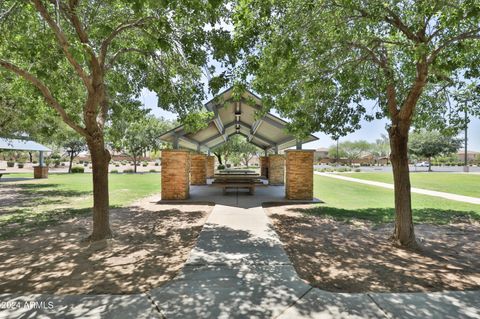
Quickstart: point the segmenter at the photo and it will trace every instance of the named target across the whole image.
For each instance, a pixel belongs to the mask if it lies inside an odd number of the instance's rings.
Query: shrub
[[[120,172],[118,170],[114,169],[115,170],[111,170],[110,173],[113,174],[117,174]]]
[[[61,165],[63,168],[65,165],[65,163],[62,162]]]
[[[7,161],[7,167],[11,167],[9,168],[14,167],[15,163],[11,161]]]
[[[159,162],[155,162],[154,166],[155,164],[155,166],[159,166]]]
[[[147,164],[149,163],[146,162],[142,163],[143,168],[144,167],[147,167],[149,165]]]
[[[221,164],[217,166],[217,169],[221,170],[225,169],[225,166]]]
[[[123,173],[134,173],[134,170],[132,169],[127,169],[123,170]]]
[[[229,168],[231,167],[231,164],[226,164],[226,167]]]
[[[61,162],[60,159],[54,159],[54,166],[56,167],[60,166]]]
[[[149,172],[154,173],[156,173],[158,171],[154,169],[150,169]]]
[[[119,167],[120,166],[117,162],[115,165],[115,167]]]
[[[20,168],[24,168],[24,163],[19,162],[18,164],[17,162],[17,167]]]
[[[74,173],[84,173],[84,167],[78,166],[74,166],[76,167],[72,167],[71,172]]]
[[[359,168],[357,168],[353,171],[357,172],[361,172],[361,169]]]
[[[31,162],[34,164],[38,164],[38,161],[34,160],[36,161]]]
[[[88,165],[88,163],[86,162],[82,165],[85,167],[89,166]]]

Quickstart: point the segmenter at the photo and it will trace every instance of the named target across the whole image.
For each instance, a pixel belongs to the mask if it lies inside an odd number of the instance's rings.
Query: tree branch
[[[401,119],[409,121],[411,120],[417,102],[420,97],[427,82],[428,72],[428,65],[426,62],[426,57],[416,64],[416,77],[414,83],[409,92],[405,100],[402,104],[401,110],[398,115]]]
[[[47,10],[43,5],[40,0],[33,0],[34,3],[37,10],[40,14],[45,20],[48,24],[54,33],[67,59],[73,67],[76,72],[83,82],[89,92],[94,91],[89,77],[83,68],[73,56],[69,50],[70,49],[70,45],[64,33],[60,29],[56,22],[52,18],[49,14]]]
[[[69,125],[73,129],[81,135],[86,137],[88,134],[86,130],[82,127],[78,125],[71,119],[63,108],[59,103],[53,96],[48,87],[40,80],[32,74],[5,60],[0,60],[0,66],[18,75],[35,86],[42,94],[47,103],[53,107],[57,112],[65,123]]]
[[[18,4],[18,2],[14,2],[14,4],[4,12],[0,15],[0,21],[8,17],[13,11],[17,6]]]
[[[104,65],[109,46],[114,39],[120,34],[130,29],[138,27],[143,25],[150,19],[152,19],[150,17],[146,17],[130,22],[122,23],[103,41],[101,45],[99,58],[102,65]]]
[[[146,51],[136,48],[123,48],[114,53],[114,54],[110,60],[105,68],[107,70],[111,68],[114,64],[117,59],[123,54],[130,52],[136,52],[140,54],[146,55],[150,55],[150,52]]]
[[[410,29],[401,19],[396,13],[386,6],[385,9],[389,15],[384,18],[385,21],[395,27],[399,30],[409,39],[417,43],[421,42],[421,38],[413,32]]]
[[[480,28],[476,28],[478,29],[471,30],[450,38],[438,46],[431,54],[428,58],[427,61],[428,64],[431,64],[441,52],[443,50],[453,43],[463,40],[470,39],[480,39]]]

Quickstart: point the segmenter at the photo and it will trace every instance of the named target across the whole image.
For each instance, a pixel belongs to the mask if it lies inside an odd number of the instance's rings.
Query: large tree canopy
[[[396,219],[392,240],[397,244],[413,247],[416,243],[413,229],[407,147],[409,130],[413,124],[418,126],[433,125],[438,129],[453,125],[458,127],[463,122],[459,112],[463,105],[446,103],[451,92],[463,88],[479,74],[480,0],[421,1],[405,0],[370,1],[326,0],[313,1],[301,0],[237,0],[234,17],[237,45],[245,51],[244,80],[253,75],[252,87],[261,94],[264,106],[277,108],[281,115],[293,120],[292,130],[301,136],[310,132],[321,131],[334,136],[341,136],[358,128],[361,118],[370,119],[388,117],[391,123],[388,128],[394,176]]]
[[[201,108],[204,95],[200,79],[202,69],[206,64],[211,41],[218,38],[209,35],[216,32],[215,25],[219,23],[223,2],[216,1],[90,0],[7,0],[0,2],[0,84],[10,80],[13,74],[23,84],[13,89],[11,96],[22,96],[26,91],[38,101],[43,100],[49,111],[53,110],[70,127],[85,138],[92,157],[94,206],[92,239],[101,239],[111,236],[108,214],[108,163],[111,157],[105,146],[104,131],[115,112],[125,107],[122,102],[139,95],[144,87],[157,93],[160,107],[176,112],[183,118],[189,112]]]

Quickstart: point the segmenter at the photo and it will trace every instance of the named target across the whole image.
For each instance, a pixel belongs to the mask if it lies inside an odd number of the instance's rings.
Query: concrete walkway
[[[254,197],[236,191],[223,197],[220,189],[206,186],[193,186],[190,201],[212,201],[217,203],[199,236],[196,246],[192,251],[184,268],[178,276],[166,285],[144,294],[119,296],[105,295],[62,296],[42,295],[18,296],[7,294],[0,295],[0,318],[220,318],[417,318],[480,318],[480,292],[453,292],[422,294],[346,294],[332,293],[313,288],[299,278],[261,206],[262,202],[283,201],[284,187],[259,188]],[[24,307],[33,301],[45,302],[39,306]],[[49,302],[53,302],[53,308],[49,309]],[[10,302],[10,307],[6,308],[6,302]],[[12,308],[12,301],[17,307]]]
[[[455,201],[464,202],[474,204],[480,204],[480,198],[460,195],[444,192],[435,191],[412,187],[410,192],[415,193],[443,198]],[[346,181],[359,183],[369,185],[381,187],[394,190],[394,185],[387,183],[372,181],[349,177],[347,176],[327,173],[315,172],[316,175],[324,176],[325,177],[334,178]]]

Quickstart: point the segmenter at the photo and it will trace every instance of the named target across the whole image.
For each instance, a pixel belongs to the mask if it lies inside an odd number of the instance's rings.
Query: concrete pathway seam
[[[418,188],[411,188],[411,192],[420,194],[443,198],[451,200],[473,204],[480,204],[480,198],[467,196],[444,192],[430,190]],[[315,172],[316,175],[324,176],[325,177],[334,178],[346,181],[355,182],[363,184],[385,188],[394,190],[394,185],[387,183],[372,181],[359,179],[345,176],[332,174],[327,173]]]
[[[393,319],[392,318],[380,305],[370,294],[371,293],[366,293],[366,294],[373,303],[380,309],[383,314],[384,312],[385,317],[389,319]]]
[[[310,287],[305,293],[300,296],[289,305],[281,312],[276,316],[273,318],[275,319],[280,317],[290,308],[294,306],[303,298],[311,291],[315,288],[314,287]]]
[[[150,294],[149,292],[145,292],[145,294],[151,303],[153,307],[158,313],[161,317],[161,319],[167,319],[165,315],[163,313],[161,309],[157,304]]]

